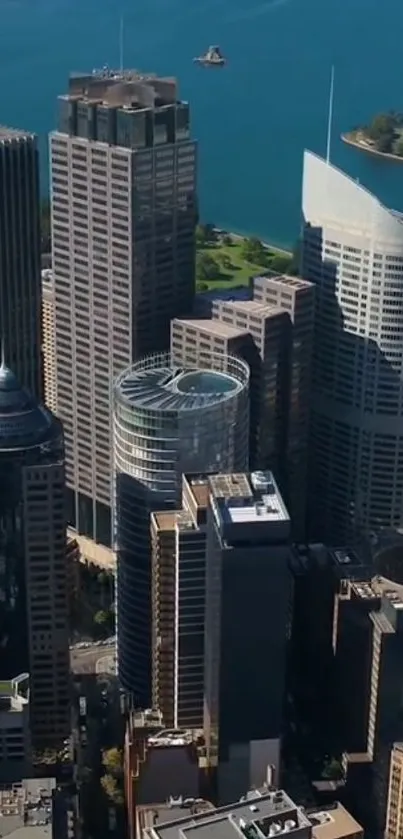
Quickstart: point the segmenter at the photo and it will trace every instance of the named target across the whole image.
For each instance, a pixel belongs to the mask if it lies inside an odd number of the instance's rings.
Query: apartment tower
[[[206,529],[208,494],[208,482],[207,475],[183,475],[182,490],[182,506],[181,510],[156,512],[151,515],[152,575],[152,707],[160,708],[166,728],[199,729],[203,727],[204,675],[205,564],[206,560]]]
[[[232,356],[213,356],[203,368],[177,366],[169,353],[150,355],[127,369],[117,378],[114,388],[114,528],[116,543],[117,575],[117,633],[118,675],[123,688],[132,694],[136,707],[149,708],[151,700],[151,564],[150,513],[159,510],[177,510],[181,502],[182,474],[192,472],[228,470],[227,464],[240,464],[232,468],[246,468],[248,463],[249,423],[249,368],[243,360]]]
[[[1,570],[3,596],[0,611],[1,619],[0,672],[2,676],[12,678],[16,672],[28,672],[30,677],[30,711],[33,748],[60,746],[70,731],[69,650],[67,585],[64,448],[61,423],[22,387],[12,372],[2,364],[0,368],[0,518],[2,561]]]
[[[196,187],[196,143],[191,140],[189,105],[180,99],[176,80],[131,72],[113,72],[107,68],[89,74],[70,77],[67,94],[59,98],[59,124],[50,139],[52,194],[53,258],[56,316],[56,357],[58,414],[64,422],[70,521],[80,533],[106,545],[111,544],[111,463],[110,404],[111,386],[118,373],[144,354],[169,347],[169,319],[191,309],[194,293],[195,231],[197,212]]]
[[[403,401],[403,216],[386,208],[360,184],[312,153],[304,152],[303,209],[304,225],[301,274],[316,285],[316,308],[313,369],[310,478],[310,528],[312,537],[340,544],[357,540],[382,528],[401,526],[403,505],[403,442],[402,425]]]
[[[41,335],[41,252],[40,221],[39,159],[36,137],[29,133],[0,126],[0,333],[4,354],[19,380],[40,401],[43,397]]]

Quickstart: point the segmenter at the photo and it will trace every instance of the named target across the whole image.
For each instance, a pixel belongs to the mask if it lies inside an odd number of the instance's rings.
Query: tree
[[[210,223],[205,224],[198,224],[196,230],[196,245],[200,248],[205,247],[210,244],[215,243],[217,239],[217,234],[214,225]]]
[[[242,258],[249,263],[262,264],[265,258],[265,250],[260,240],[254,236],[243,240],[241,250]]]
[[[223,234],[222,239],[221,238],[222,244],[226,247],[230,247],[234,244],[233,243],[232,237],[228,234]]]
[[[268,262],[268,267],[273,271],[284,274],[288,272],[292,263],[292,257],[285,254],[278,253],[273,256]]]
[[[208,283],[202,282],[197,282],[196,285],[196,291],[199,293],[205,292],[209,290],[209,288]]]
[[[94,621],[97,625],[101,626],[105,626],[108,622],[110,618],[109,613],[105,610],[100,610],[95,613],[94,617]]]
[[[113,802],[116,806],[122,806],[124,802],[123,792],[116,779],[112,776],[106,773],[101,779],[101,785],[103,789],[109,800]]]
[[[322,778],[326,780],[340,780],[343,774],[342,767],[339,761],[335,758],[332,758],[326,762],[322,772]]]
[[[396,145],[395,149],[395,153],[399,156],[403,157],[403,137],[401,136]]]
[[[215,259],[208,254],[202,253],[198,253],[196,261],[196,275],[197,281],[204,282],[214,280],[219,273],[219,268]]]
[[[113,778],[118,779],[123,776],[123,751],[117,748],[112,748],[102,753],[102,763],[108,775],[112,776]]]

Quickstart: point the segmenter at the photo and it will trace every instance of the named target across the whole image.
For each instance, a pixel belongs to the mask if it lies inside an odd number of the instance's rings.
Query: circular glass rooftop
[[[216,395],[229,393],[237,389],[238,383],[236,380],[227,374],[211,371],[194,371],[196,372],[183,373],[177,382],[177,390],[181,393],[198,395],[211,394]]]
[[[115,384],[115,396],[135,409],[172,412],[189,411],[205,408],[234,397],[248,386],[249,376],[249,368],[243,360],[233,356],[212,358],[211,368],[181,367],[171,361],[169,354],[158,354],[139,361],[120,375]]]

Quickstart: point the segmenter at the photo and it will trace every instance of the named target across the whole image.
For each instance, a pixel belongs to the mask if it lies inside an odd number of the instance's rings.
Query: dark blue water
[[[43,136],[55,123],[57,94],[65,91],[69,70],[90,70],[105,63],[119,64],[119,17],[125,15],[125,65],[178,76],[182,95],[191,101],[194,132],[200,141],[200,183],[201,209],[204,219],[237,231],[254,233],[279,244],[291,243],[298,233],[302,159],[304,146],[323,154],[326,144],[327,104],[331,63],[336,67],[335,103],[332,159],[395,208],[403,210],[403,166],[373,159],[344,146],[338,139],[340,132],[368,119],[374,112],[391,108],[403,110],[403,0],[0,0],[0,122],[34,130]],[[192,58],[212,43],[219,43],[229,60],[225,70],[206,70],[192,64]]]

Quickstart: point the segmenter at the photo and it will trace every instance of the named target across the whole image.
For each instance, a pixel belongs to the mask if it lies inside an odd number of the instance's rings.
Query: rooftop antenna
[[[124,66],[124,19],[122,14],[120,21],[120,27],[119,48],[119,52],[120,56],[119,60],[120,64],[120,73],[123,74]]]
[[[326,163],[329,164],[330,162],[330,153],[331,137],[332,129],[333,111],[334,89],[334,66],[332,64],[331,73],[329,101],[328,121],[327,138]]]
[[[6,367],[5,358],[5,344],[3,336],[1,339],[1,366],[0,364],[1,369],[4,369]]]

